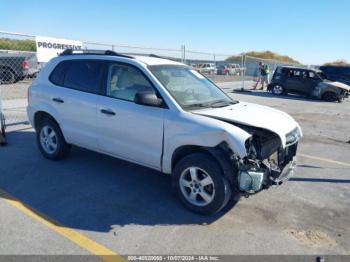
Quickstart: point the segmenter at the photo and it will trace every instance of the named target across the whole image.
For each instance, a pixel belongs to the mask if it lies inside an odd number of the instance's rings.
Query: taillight
[[[24,69],[29,69],[29,62],[26,60],[25,59],[22,63],[23,70]]]

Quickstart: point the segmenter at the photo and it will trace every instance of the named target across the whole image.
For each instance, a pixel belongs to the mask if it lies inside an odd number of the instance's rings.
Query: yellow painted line
[[[330,163],[334,164],[341,165],[345,166],[350,167],[350,164],[348,163],[337,161],[325,158],[313,156],[305,154],[299,154],[297,155],[303,157],[307,158],[321,161]]]
[[[0,197],[2,198],[9,204],[28,216],[46,226],[55,232],[63,236],[74,243],[93,254],[101,258],[103,261],[110,262],[122,261],[125,262],[126,260],[119,255],[113,251],[103,246],[83,235],[54,221],[50,218],[42,214],[11,196],[4,191],[0,189]]]

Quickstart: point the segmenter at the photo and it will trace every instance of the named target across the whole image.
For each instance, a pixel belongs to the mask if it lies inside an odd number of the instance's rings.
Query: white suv
[[[237,201],[241,195],[249,196],[273,185],[278,185],[292,175],[295,164],[295,158],[298,142],[302,134],[299,125],[286,113],[267,107],[233,100],[205,77],[187,65],[155,57],[139,56],[132,57],[115,53],[111,51],[90,53],[76,53],[67,50],[58,57],[51,60],[43,69],[29,89],[28,115],[31,123],[36,130],[38,146],[42,154],[49,159],[60,159],[67,155],[72,144],[139,164],[172,175],[174,188],[181,201],[191,210],[205,214],[219,212],[231,199]]]
[[[217,70],[215,64],[209,63],[205,63],[207,64],[201,64],[199,68],[199,72],[203,74],[216,74]]]

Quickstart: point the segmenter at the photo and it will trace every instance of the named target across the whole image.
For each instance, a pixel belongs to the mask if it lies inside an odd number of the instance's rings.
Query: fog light
[[[253,191],[255,192],[261,190],[263,181],[264,179],[264,172],[254,171],[241,171],[239,177],[239,182],[240,190],[246,192]]]

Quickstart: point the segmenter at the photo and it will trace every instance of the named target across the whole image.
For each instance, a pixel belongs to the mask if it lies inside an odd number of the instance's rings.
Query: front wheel
[[[202,214],[212,214],[220,211],[227,204],[231,197],[232,191],[230,184],[224,175],[218,163],[211,156],[204,153],[194,153],[183,158],[175,165],[173,176],[173,185],[177,195],[184,205],[192,211]]]
[[[336,94],[337,93],[331,92],[326,92],[322,95],[322,99],[325,101],[329,102],[333,102],[338,100],[338,98]]]

